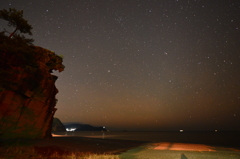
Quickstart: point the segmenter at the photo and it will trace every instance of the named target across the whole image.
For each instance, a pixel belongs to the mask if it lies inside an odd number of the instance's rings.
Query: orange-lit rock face
[[[55,106],[56,104],[56,100],[55,96],[58,91],[55,86],[55,82],[57,77],[50,74],[51,70],[56,70],[63,71],[64,66],[59,64],[63,61],[58,62],[58,64],[54,65],[59,57],[53,53],[45,49],[39,47],[35,47],[35,53],[33,53],[34,56],[29,57],[33,59],[26,59],[27,57],[25,57],[18,59],[14,56],[19,56],[19,53],[0,52],[0,53],[5,60],[1,60],[1,65],[0,72],[1,76],[0,83],[0,138],[51,138],[51,128],[52,124],[53,116],[56,110]],[[31,61],[31,65],[30,63],[29,66],[27,61]],[[57,60],[51,59],[55,57]]]

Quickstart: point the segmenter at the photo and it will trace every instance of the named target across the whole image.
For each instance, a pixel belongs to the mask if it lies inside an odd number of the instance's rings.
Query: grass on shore
[[[117,155],[109,155],[111,154],[101,155],[88,153],[74,152],[70,153],[60,154],[57,152],[51,154],[45,153],[47,154],[41,154],[35,151],[36,150],[32,147],[14,147],[4,148],[0,147],[0,159],[16,159],[14,158],[22,159],[119,159],[121,158]]]

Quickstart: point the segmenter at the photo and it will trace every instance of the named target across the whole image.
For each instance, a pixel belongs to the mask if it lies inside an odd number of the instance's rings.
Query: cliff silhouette
[[[53,118],[52,131],[53,132],[65,132],[66,130],[65,126],[63,125],[61,121],[57,118]]]
[[[57,109],[55,107],[57,101],[55,97],[59,90],[55,86],[55,81],[57,80],[57,76],[51,74],[53,70],[60,72],[64,70],[64,66],[62,63],[62,58],[53,52],[44,48],[37,46],[35,46],[28,42],[24,37],[16,36],[12,38],[6,37],[3,31],[0,34],[0,104],[0,138],[8,139],[9,138],[51,138],[51,132],[54,114]]]

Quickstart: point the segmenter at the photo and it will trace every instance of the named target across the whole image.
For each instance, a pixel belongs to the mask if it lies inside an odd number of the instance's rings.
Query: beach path
[[[121,159],[240,159],[240,150],[238,149],[226,147],[211,146],[203,144],[180,143],[161,142],[159,143],[155,143],[149,144],[145,146],[140,147],[129,150],[127,152],[123,153],[120,155]]]

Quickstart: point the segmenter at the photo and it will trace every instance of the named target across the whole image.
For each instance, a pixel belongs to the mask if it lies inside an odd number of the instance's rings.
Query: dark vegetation
[[[31,25],[27,23],[29,22],[23,18],[23,10],[21,10],[19,11],[13,8],[9,8],[9,10],[3,9],[4,10],[0,10],[0,19],[4,19],[4,20],[8,21],[8,26],[11,27],[15,27],[14,31],[7,37],[12,38],[17,32],[18,30],[21,33],[26,33],[30,35],[32,35],[32,34],[31,30],[33,29]],[[4,29],[5,31],[3,32],[8,32]]]

